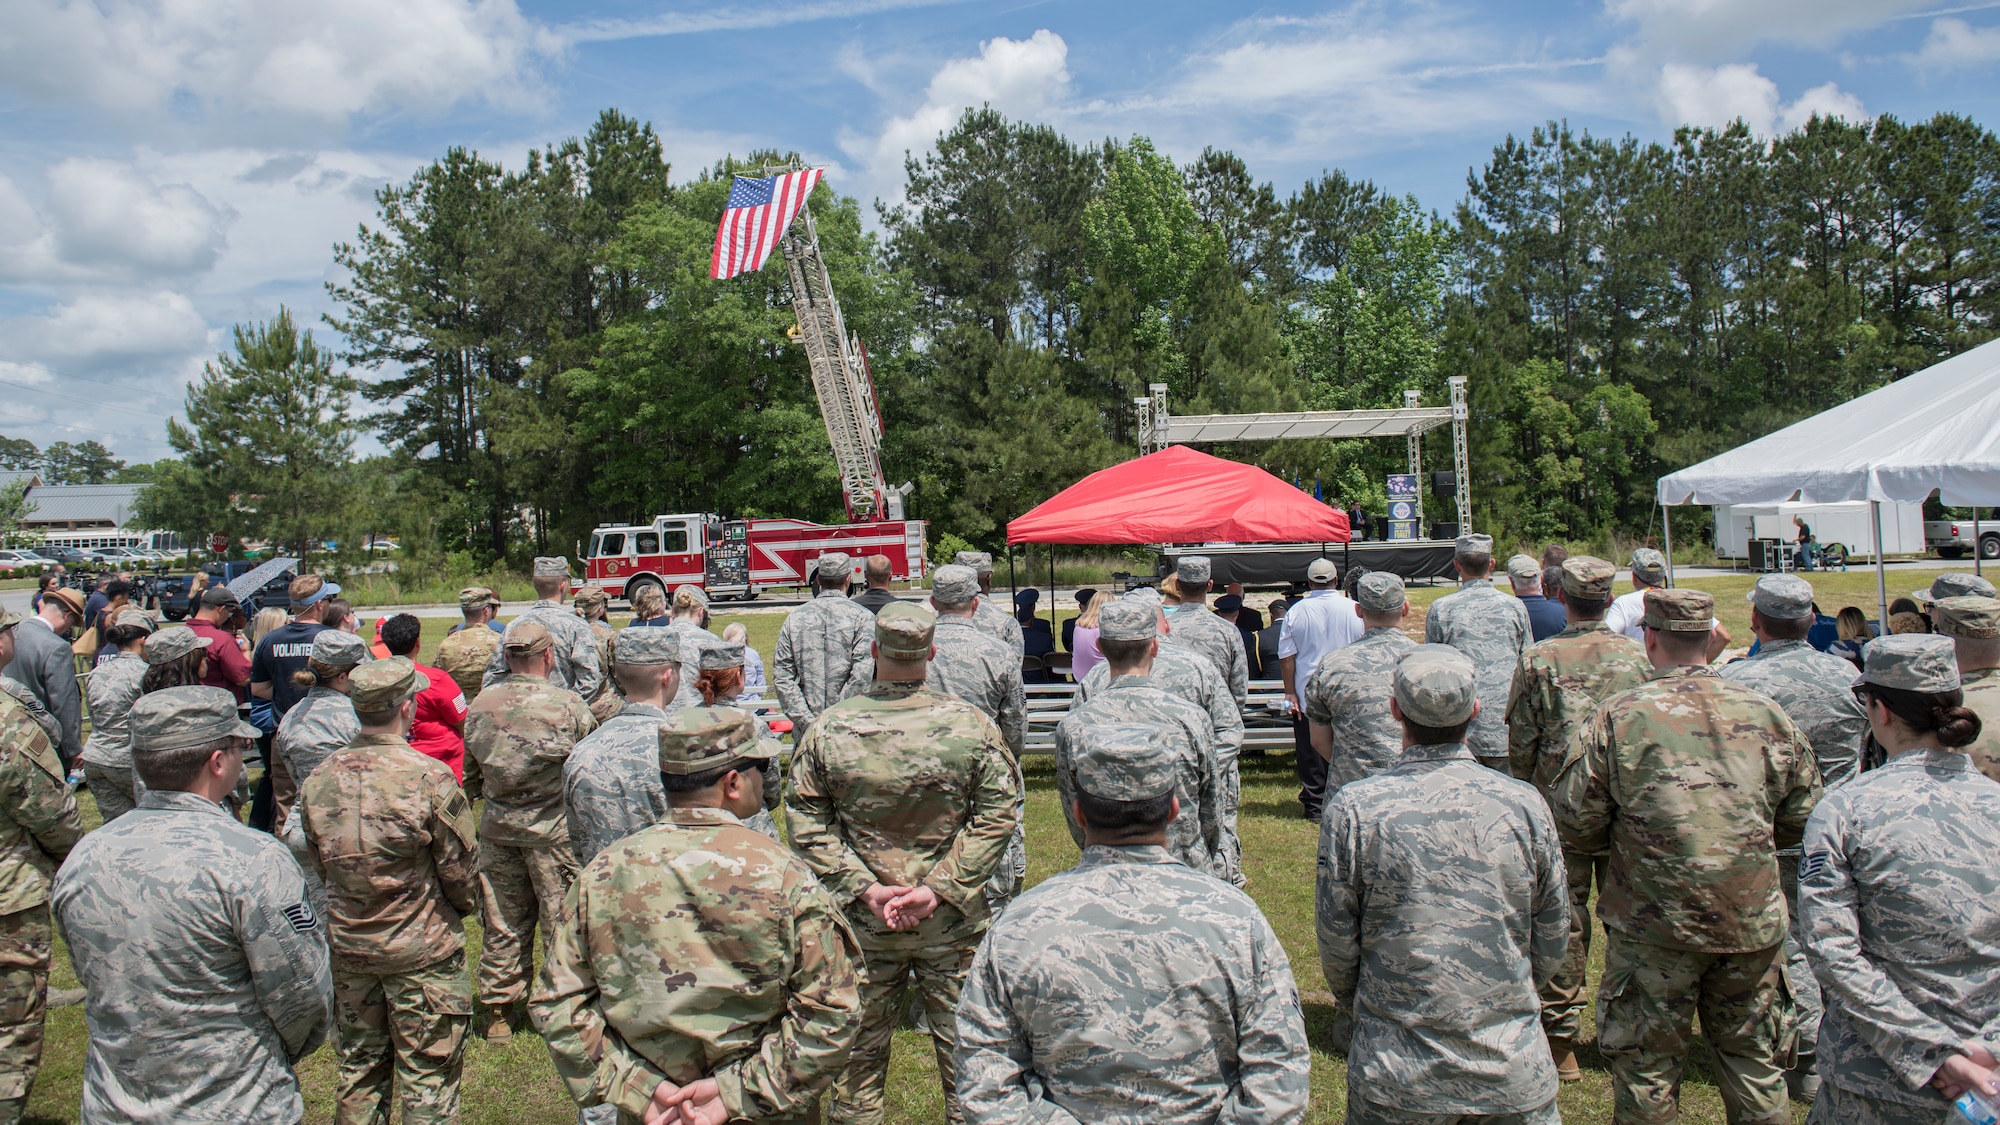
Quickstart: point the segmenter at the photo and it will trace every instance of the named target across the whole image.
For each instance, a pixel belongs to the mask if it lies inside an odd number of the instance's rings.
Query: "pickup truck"
[[[1941,558],[1954,560],[1966,557],[1973,549],[1973,525],[1970,519],[1953,520],[1926,520],[1923,525],[1926,547],[1935,551]],[[2000,559],[2000,521],[1982,519],[1979,526],[1979,555],[1982,560]]]

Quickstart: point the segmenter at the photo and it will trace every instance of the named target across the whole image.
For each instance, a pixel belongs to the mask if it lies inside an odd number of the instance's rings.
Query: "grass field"
[[[1336,1122],[1344,1119],[1345,1065],[1326,1045],[1332,1023],[1331,999],[1319,970],[1313,924],[1316,827],[1301,819],[1289,754],[1245,760],[1240,828],[1249,891],[1266,914],[1289,954],[1302,995],[1314,1059],[1311,1122]],[[463,1120],[474,1125],[555,1125],[576,1119],[541,1041],[531,1031],[498,1048],[476,1040],[468,1047]],[[34,1089],[29,1121],[77,1122],[85,1045],[84,1010],[75,1006],[50,1013],[43,1069]],[[1027,761],[1030,885],[1072,865],[1079,854],[1062,823],[1049,759],[1038,756]],[[891,1121],[912,1125],[944,1121],[928,1041],[908,1030],[898,1033],[890,1083]],[[1601,1057],[1587,1049],[1580,1053],[1586,1079],[1561,1091],[1564,1119],[1585,1124],[1611,1120],[1610,1087]],[[1723,1122],[1723,1110],[1701,1048],[1696,1051],[1683,1084],[1682,1119],[1694,1125]],[[1685,582],[1716,594],[1720,618],[1741,644],[1749,641],[1746,594],[1754,579],[1741,576]],[[301,1067],[310,1122],[330,1122],[336,1079],[333,1055],[322,1049]],[[1869,605],[1874,597],[1873,573],[1859,571],[1812,577],[1829,613],[1846,604]],[[782,614],[717,615],[715,631],[738,619],[749,629],[751,645],[770,657]],[[60,946],[51,982],[53,987],[74,987],[77,981]],[[425,652],[434,648],[452,622],[425,620]],[[1450,590],[1442,586],[1412,590],[1412,601],[1419,610]],[[1593,947],[1592,982],[1601,971],[1602,931]],[[95,804],[86,793],[81,798],[87,824],[97,825]],[[1939,572],[1906,575],[1903,586],[1913,587]],[[468,942],[477,950],[477,921],[467,923]],[[1412,613],[1411,628],[1421,636],[1421,614]],[[1805,1106],[1794,1105],[1794,1121],[1805,1120]]]

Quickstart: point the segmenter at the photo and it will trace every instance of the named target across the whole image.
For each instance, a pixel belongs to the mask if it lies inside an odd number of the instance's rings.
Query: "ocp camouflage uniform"
[[[1960,673],[1965,706],[1978,714],[1982,721],[1981,735],[1966,749],[1975,767],[1989,779],[2000,782],[2000,667]]]
[[[1721,666],[1718,676],[1739,683],[1776,701],[1810,744],[1825,790],[1830,791],[1857,776],[1862,749],[1871,732],[1866,716],[1851,690],[1855,667],[1846,660],[1816,650],[1803,639],[1763,640],[1756,654]],[[1779,850],[1780,877],[1789,917],[1785,951],[1787,979],[1797,1008],[1798,1052],[1803,1061],[1815,1059],[1822,1015],[1822,993],[1805,955],[1798,903],[1798,847]]]
[[[1325,781],[1328,798],[1346,785],[1394,767],[1402,758],[1402,728],[1390,711],[1390,686],[1396,664],[1417,645],[1398,626],[1369,627],[1358,640],[1323,657],[1310,674],[1301,693],[1301,707],[1310,723],[1330,728],[1332,749]]]
[[[577,694],[581,699],[588,700],[596,696],[602,682],[603,670],[598,663],[597,640],[590,627],[572,608],[554,600],[538,600],[518,615],[509,626],[528,620],[539,621],[551,634],[556,660],[548,682]],[[510,675],[504,646],[496,645],[482,676],[482,687],[490,687]],[[468,628],[460,633],[476,632]]]
[[[273,751],[284,764],[295,784],[301,788],[321,763],[360,736],[360,724],[350,699],[342,692],[316,685],[286,713],[273,740]],[[328,907],[325,885],[312,861],[308,843],[295,810],[287,808],[274,828],[276,834],[290,849],[301,868],[315,912],[324,916]]]
[[[1916,748],[1828,793],[1805,826],[1800,892],[1803,939],[1827,999],[1819,1046],[1822,1081],[1810,1120],[1825,1125],[1936,1125],[1949,1112],[1941,1094],[1926,1083],[1961,1043],[1973,1041],[2000,1055],[2000,912],[2000,786],[1982,777],[1963,753]]]
[[[476,910],[478,854],[472,810],[449,767],[414,750],[402,736],[368,733],[329,757],[302,785],[297,809],[313,866],[326,885],[336,1007],[340,1024],[340,1085],[335,1114],[337,1122],[389,1122],[392,1084],[399,1092],[403,1123],[458,1121],[464,1041],[474,1000],[464,964],[462,918]]]
[[[1554,636],[1532,646],[1521,658],[1507,707],[1511,770],[1516,778],[1533,782],[1553,810],[1555,783],[1573,734],[1604,699],[1641,684],[1653,672],[1641,643],[1606,628],[1601,620],[1574,622]],[[1562,848],[1569,899],[1569,933],[1565,961],[1542,989],[1543,1023],[1549,1038],[1574,1042],[1582,1038],[1582,1014],[1587,1004],[1585,987],[1591,937],[1590,898],[1594,882],[1600,896],[1604,893],[1609,851],[1587,854]]]
[[[1075,750],[1084,732],[1096,727],[1136,725],[1154,729],[1170,745],[1176,766],[1174,795],[1180,800],[1180,813],[1167,825],[1167,852],[1191,870],[1226,880],[1233,874],[1225,864],[1221,811],[1228,797],[1214,757],[1211,735],[1203,713],[1191,703],[1161,690],[1149,675],[1124,675],[1112,680],[1085,702],[1074,707],[1055,730],[1055,771],[1063,816],[1073,839],[1081,848],[1084,843],[1083,826],[1076,821],[1072,806],[1077,794],[1072,773]]]
[[[105,824],[133,809],[136,800],[131,759],[131,738],[128,719],[131,705],[140,696],[140,685],[148,666],[140,655],[118,652],[100,662],[90,676],[86,694],[92,730],[80,756],[84,772]]]
[[[1348,1063],[1349,1121],[1450,1121],[1497,1118],[1554,1125],[1557,1076],[1541,1030],[1539,988],[1562,966],[1569,929],[1565,875],[1556,830],[1545,803],[1531,786],[1479,765],[1464,744],[1411,746],[1397,765],[1329,794],[1321,825],[1316,922],[1322,965],[1339,1011],[1354,1020]]]
[[[794,725],[794,732],[803,732],[820,713],[842,699],[846,689],[857,643],[865,650],[873,635],[875,616],[837,590],[819,592],[814,599],[792,611],[781,626],[770,669],[781,708]]]
[[[1247,703],[1248,687],[1248,661],[1241,634],[1236,627],[1215,614],[1204,603],[1190,603],[1164,608],[1171,629],[1161,643],[1175,645],[1206,657],[1217,669],[1239,709]]]
[[[492,1009],[507,1008],[525,997],[531,972],[534,934],[538,921],[545,935],[554,931],[564,896],[578,869],[564,814],[562,767],[576,743],[596,727],[580,696],[538,676],[516,673],[484,690],[469,710],[466,722],[467,757],[480,763],[486,801],[478,830],[481,921],[484,933],[478,968],[480,1001]]]
[[[483,685],[486,670],[500,646],[501,635],[486,625],[459,628],[441,641],[434,655],[434,665],[447,673],[459,687],[468,704],[476,700]]]
[[[1024,893],[992,927],[975,958],[958,1010],[957,1075],[966,1119],[979,1125],[1036,1122],[1129,1125],[1192,1121],[1294,1123],[1303,1120],[1309,1094],[1310,1058],[1298,995],[1286,954],[1256,904],[1238,889],[1186,867],[1159,846],[1085,847],[1079,864]]]
[[[32,720],[50,736],[51,740],[59,745],[61,738],[61,725],[56,716],[45,707],[29,688],[11,676],[0,674],[0,691],[13,697],[28,713]]]
[[[1467,746],[1481,764],[1508,773],[1508,727],[1504,717],[1515,672],[1532,639],[1532,629],[1525,606],[1517,598],[1496,588],[1490,579],[1466,580],[1458,591],[1438,599],[1428,610],[1425,628],[1425,642],[1450,644],[1471,659],[1479,674],[1481,710],[1467,733]]]
[[[670,809],[663,821],[609,846],[587,865],[570,891],[530,1006],[568,1090],[580,1104],[612,1103],[624,1123],[638,1123],[661,1080],[681,1085],[712,1076],[732,1121],[803,1122],[813,1100],[846,1062],[861,1021],[860,947],[836,903],[800,859],[721,808]]]
[[[998,728],[973,706],[917,683],[878,681],[870,692],[832,705],[806,732],[793,757],[786,800],[794,848],[847,912],[859,938],[865,964],[863,1023],[852,1056],[831,1089],[829,1122],[884,1121],[884,1095],[892,1032],[902,1011],[896,999],[911,981],[922,999],[933,1034],[949,1121],[962,1121],[953,1081],[954,1013],[961,987],[990,915],[984,895],[1017,824],[1020,794],[1015,766]],[[859,898],[875,884],[930,887],[941,901],[934,912],[911,930],[890,931]]]
[[[0,1123],[20,1121],[41,1057],[51,950],[50,880],[85,832],[53,739],[11,695],[0,695]]]
[[[1619,1122],[1670,1122],[1676,1119],[1678,1086],[1695,1012],[1716,1055],[1718,1083],[1732,1123],[1790,1121],[1783,1075],[1793,1055],[1794,1013],[1783,976],[1784,901],[1779,886],[1776,849],[1796,843],[1822,788],[1810,746],[1775,702],[1697,665],[1658,669],[1649,681],[1601,703],[1572,739],[1552,799],[1564,846],[1583,855],[1609,850],[1609,874],[1597,910],[1609,937],[1599,996],[1598,1045],[1611,1064]]]
[[[623,702],[610,673],[612,666],[612,651],[617,631],[603,621],[586,621],[594,639],[599,667],[602,674],[596,693],[588,699],[594,718],[601,723],[619,712]]]

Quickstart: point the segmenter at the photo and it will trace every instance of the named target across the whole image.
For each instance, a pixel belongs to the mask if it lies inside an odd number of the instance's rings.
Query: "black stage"
[[[1370,541],[1341,544],[1256,544],[1168,547],[1160,550],[1165,573],[1171,572],[1179,555],[1204,555],[1212,559],[1212,580],[1216,588],[1234,582],[1249,587],[1282,587],[1291,582],[1304,582],[1306,568],[1314,559],[1325,556],[1339,564],[1343,580],[1351,567],[1389,571],[1407,579],[1456,577],[1452,563],[1454,542],[1450,540],[1413,540],[1392,542]]]

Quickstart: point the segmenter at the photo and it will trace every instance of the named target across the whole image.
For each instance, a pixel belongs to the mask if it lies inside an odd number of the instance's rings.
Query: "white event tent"
[[[1882,621],[1887,621],[1887,597],[1880,550],[1880,503],[1921,502],[1937,491],[1943,503],[1955,506],[2000,504],[2000,340],[1995,340],[1713,458],[1660,478],[1656,494],[1664,509],[1679,504],[1738,504],[1871,502]]]

